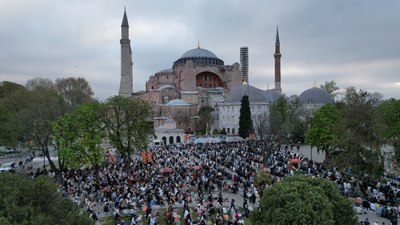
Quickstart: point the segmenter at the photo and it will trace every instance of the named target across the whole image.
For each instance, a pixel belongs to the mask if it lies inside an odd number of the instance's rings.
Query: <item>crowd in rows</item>
[[[268,172],[273,183],[296,173],[303,173],[311,176],[327,178],[337,182],[340,193],[349,197],[356,197],[360,195],[368,202],[374,203],[395,205],[400,196],[399,182],[389,178],[379,181],[366,177],[360,182],[363,193],[357,193],[356,180],[352,175],[350,170],[340,172],[333,168],[327,168],[323,163],[314,161],[305,157],[289,147],[273,142],[254,142],[241,142],[185,145],[177,146],[163,146],[152,149],[152,163],[144,163],[138,154],[126,159],[119,157],[114,161],[105,160],[97,174],[93,168],[82,168],[78,170],[65,170],[62,175],[62,191],[64,196],[70,198],[76,203],[86,207],[93,219],[97,220],[100,204],[103,212],[113,214],[116,224],[139,224],[146,218],[149,224],[158,224],[160,218],[154,209],[162,207],[167,210],[167,224],[179,224],[181,216],[186,224],[207,224],[212,220],[216,224],[243,224],[243,219],[249,215],[250,205],[256,208],[260,197],[258,188],[254,185],[254,178],[257,172],[261,170]],[[240,205],[233,199],[224,199],[221,193],[225,191],[232,193],[243,199]],[[121,216],[124,212],[131,215],[129,222],[123,220]],[[176,206],[182,207],[183,213],[179,215]],[[191,207],[197,209],[195,221]],[[141,216],[138,211],[146,212],[145,218]],[[297,162],[292,164],[287,162]]]

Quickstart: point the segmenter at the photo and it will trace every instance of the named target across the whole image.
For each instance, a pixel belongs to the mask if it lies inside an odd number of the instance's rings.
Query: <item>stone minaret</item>
[[[241,47],[240,50],[240,61],[242,77],[242,82],[245,83],[249,84],[248,73],[249,64],[248,57],[248,47]]]
[[[280,45],[278,27],[277,29],[276,36],[275,51],[274,55],[275,61],[275,90],[277,90],[281,91],[281,60]]]
[[[121,37],[120,41],[121,47],[121,79],[120,84],[119,95],[125,97],[129,97],[132,95],[133,91],[133,80],[132,69],[133,71],[132,53],[130,44],[129,33],[129,26],[127,17],[126,13],[126,9],[125,8],[121,27]]]

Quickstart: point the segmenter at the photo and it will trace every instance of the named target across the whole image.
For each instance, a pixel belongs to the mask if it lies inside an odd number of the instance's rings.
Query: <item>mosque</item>
[[[254,123],[262,118],[269,118],[269,106],[282,95],[281,82],[281,59],[279,33],[277,29],[274,55],[275,61],[275,88],[268,90],[262,90],[248,84],[248,51],[247,47],[240,48],[240,64],[236,62],[227,66],[224,61],[208,50],[200,47],[200,43],[196,48],[187,51],[173,63],[172,68],[164,69],[150,76],[146,83],[146,91],[133,92],[133,71],[132,53],[129,36],[129,22],[125,10],[121,26],[121,78],[119,96],[140,98],[150,103],[153,107],[155,131],[164,144],[171,144],[180,143],[183,139],[184,132],[195,131],[200,107],[209,106],[213,108],[214,121],[209,130],[223,130],[228,134],[233,135],[238,134],[241,99],[243,95],[248,95],[252,117]],[[309,108],[319,107],[325,104],[334,102],[333,98],[324,90],[315,87],[305,91],[299,95],[301,102]],[[170,132],[173,128],[174,132]]]

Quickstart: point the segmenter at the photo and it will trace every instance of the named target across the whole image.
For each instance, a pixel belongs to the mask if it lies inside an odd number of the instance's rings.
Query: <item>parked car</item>
[[[10,163],[5,163],[0,166],[0,173],[7,172],[15,172],[15,163],[13,162],[8,162]]]

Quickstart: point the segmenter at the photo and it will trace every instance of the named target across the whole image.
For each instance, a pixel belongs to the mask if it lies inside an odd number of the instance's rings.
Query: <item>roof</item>
[[[195,64],[208,65],[218,65],[216,66],[224,65],[224,61],[220,59],[212,52],[208,50],[200,48],[200,45],[198,48],[192,49],[184,53],[179,59],[174,62],[174,66],[177,65],[181,65],[187,63],[185,62],[189,60],[191,61]]]
[[[328,92],[324,90],[319,88],[314,87],[309,89],[308,89],[301,93],[299,97],[299,98],[302,103],[309,104],[325,104],[334,103],[334,99]]]
[[[172,100],[165,104],[168,106],[190,106],[190,104],[180,99],[176,99]]]
[[[265,93],[266,99],[267,97],[268,102],[273,102],[275,101],[282,95],[280,91],[275,89],[269,89],[271,90],[266,90]]]
[[[197,58],[201,57],[208,58],[218,58],[214,53],[208,50],[200,48],[194,48],[196,49],[192,49],[184,53],[181,57],[182,58]]]
[[[171,85],[163,85],[157,89],[160,91],[161,91],[168,88],[172,88],[175,89],[175,87]]]
[[[264,91],[254,87],[246,84],[241,85],[233,88],[228,94],[225,99],[225,103],[236,103],[241,102],[242,97],[245,95],[249,96],[249,102],[252,103],[267,103],[269,99],[267,99]]]
[[[121,27],[129,27],[128,18],[127,20],[126,10],[124,10],[124,13],[122,22]]]

